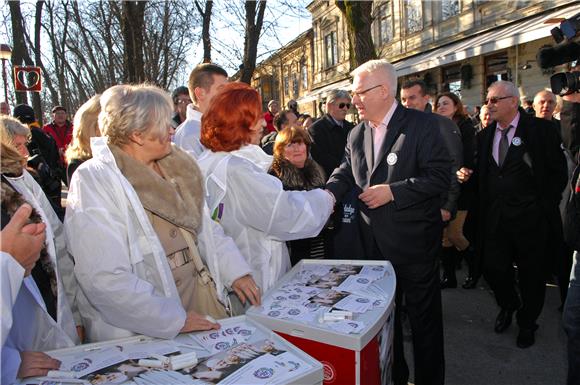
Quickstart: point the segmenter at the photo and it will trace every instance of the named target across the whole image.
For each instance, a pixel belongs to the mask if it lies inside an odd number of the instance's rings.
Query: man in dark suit
[[[348,112],[351,106],[351,98],[349,92],[342,90],[334,90],[329,93],[326,103],[326,114],[320,119],[315,122],[308,130],[312,138],[311,153],[313,159],[323,167],[327,178],[331,175],[335,168],[339,166],[344,154],[344,150],[348,134],[353,127],[353,124],[345,119]]]
[[[556,210],[567,181],[567,169],[559,137],[551,122],[531,116],[519,107],[518,89],[512,82],[498,81],[489,86],[486,100],[493,123],[478,134],[478,158],[476,169],[480,201],[479,239],[483,240],[482,247],[484,276],[492,288],[497,302],[501,309],[495,322],[495,331],[500,334],[511,325],[513,313],[517,310],[517,321],[519,328],[517,346],[524,349],[535,344],[536,321],[542,310],[545,293],[547,226],[551,213]],[[462,169],[457,173],[460,180],[466,180],[471,170]],[[516,290],[516,282],[513,266],[517,263],[519,295]]]
[[[410,321],[413,334],[415,374],[414,380],[417,385],[444,383],[444,363],[441,297],[436,259],[440,249],[443,223],[440,212],[440,194],[448,190],[450,182],[450,159],[444,142],[434,120],[429,114],[404,108],[395,101],[397,79],[394,67],[384,60],[372,60],[353,70],[352,99],[363,121],[352,130],[348,138],[343,161],[330,178],[326,187],[339,200],[353,188],[357,189],[360,202],[360,223],[366,259],[389,260],[393,264],[397,278],[393,378],[394,384],[407,384],[410,373],[404,358],[400,310],[404,301]]]

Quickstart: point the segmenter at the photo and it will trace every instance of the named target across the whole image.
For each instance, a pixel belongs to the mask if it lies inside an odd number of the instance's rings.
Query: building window
[[[378,11],[376,15],[375,30],[375,42],[377,46],[381,46],[392,40],[393,36],[391,6],[390,1],[386,1],[378,7]]]
[[[284,84],[284,93],[285,95],[289,95],[290,94],[289,75],[289,71],[290,73],[289,67],[286,67],[284,71],[284,80],[283,78]]]
[[[302,88],[303,90],[307,90],[308,86],[308,72],[307,65],[306,61],[302,61],[301,66],[301,74]]]
[[[454,65],[443,68],[443,80],[445,91],[451,92],[456,94],[461,98],[461,65],[457,64],[459,65]]]
[[[405,0],[406,20],[406,25],[408,33],[413,33],[419,31],[423,29],[422,10],[422,0]]]
[[[508,57],[507,52],[503,52],[492,56],[485,57],[485,67],[486,89],[494,82],[498,80],[509,80]]]
[[[336,31],[333,31],[324,36],[324,40],[325,48],[326,68],[331,67],[337,64],[338,60],[338,51],[337,36]]]
[[[293,97],[297,97],[299,93],[299,83],[298,74],[295,70],[292,75],[292,92]]]
[[[442,16],[442,20],[446,20],[451,17],[455,16],[459,14],[459,0],[442,0],[441,2]]]

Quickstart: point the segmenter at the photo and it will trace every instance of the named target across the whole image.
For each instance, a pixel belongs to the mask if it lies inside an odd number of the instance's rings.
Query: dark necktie
[[[511,125],[506,128],[507,129],[501,130],[500,129],[501,136],[499,144],[498,153],[498,165],[501,167],[503,164],[509,148],[509,143],[507,135],[512,126]]]

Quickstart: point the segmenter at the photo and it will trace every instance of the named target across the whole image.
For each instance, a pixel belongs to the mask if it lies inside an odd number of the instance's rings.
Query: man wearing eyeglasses
[[[519,348],[527,348],[535,344],[536,321],[542,310],[545,293],[547,225],[552,212],[556,212],[561,195],[567,181],[567,169],[559,137],[551,122],[530,116],[519,105],[518,89],[512,82],[498,80],[489,87],[485,103],[494,122],[478,133],[478,159],[475,168],[480,200],[479,237],[482,242],[479,249],[483,252],[483,274],[492,289],[500,309],[494,327],[495,333],[502,333],[511,325],[513,313],[517,311],[517,322],[519,329],[516,343]],[[460,182],[467,180],[473,171],[463,168],[457,172]],[[514,262],[517,266],[518,280],[514,278]],[[516,290],[516,283],[519,287],[519,296]]]
[[[415,371],[414,384],[444,384],[444,362],[441,296],[437,258],[440,249],[443,224],[440,212],[440,195],[449,189],[450,181],[450,159],[442,137],[432,116],[419,111],[404,108],[395,101],[397,78],[395,68],[385,60],[372,60],[353,70],[352,101],[363,121],[350,131],[341,165],[333,173],[325,187],[340,201],[354,187],[357,191],[360,204],[360,232],[365,251],[360,259],[388,260],[393,264],[397,278],[395,318],[393,380],[395,384],[408,384],[409,370],[404,357],[401,321],[401,307],[404,301],[410,320],[413,336],[414,365]]]
[[[172,118],[171,124],[174,129],[177,129],[178,126],[186,120],[187,114],[187,106],[192,103],[189,95],[189,91],[187,87],[183,86],[178,86],[172,93],[172,98],[174,105],[174,114]]]
[[[308,130],[312,138],[311,152],[313,159],[323,167],[327,178],[331,175],[335,168],[338,167],[344,154],[344,150],[348,134],[353,127],[352,123],[346,120],[346,116],[351,106],[351,100],[350,95],[347,91],[341,90],[333,90],[328,94],[326,102],[326,114],[320,119],[315,122]]]

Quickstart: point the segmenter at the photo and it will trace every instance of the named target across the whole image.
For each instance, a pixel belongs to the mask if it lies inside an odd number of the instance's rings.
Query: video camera
[[[571,63],[572,67],[580,66],[580,44],[577,38],[580,34],[580,12],[574,16],[561,22],[559,27],[553,28],[550,32],[557,44],[556,46],[544,48],[539,51],[537,57],[537,62],[541,68],[549,68],[567,63]],[[564,72],[552,75],[550,80],[552,92],[561,96],[577,92],[580,92],[580,72]]]

